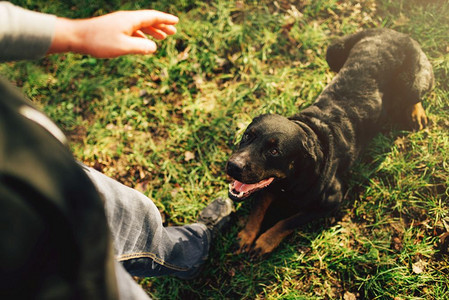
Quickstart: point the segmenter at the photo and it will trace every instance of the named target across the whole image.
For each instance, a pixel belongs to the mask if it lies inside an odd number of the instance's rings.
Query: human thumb
[[[128,54],[150,54],[154,53],[157,49],[157,46],[155,42],[151,40],[146,38],[136,37],[126,37],[126,41],[127,47],[125,47]]]

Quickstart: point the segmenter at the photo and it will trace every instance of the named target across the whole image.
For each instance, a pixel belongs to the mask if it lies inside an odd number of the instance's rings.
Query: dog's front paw
[[[272,235],[268,232],[267,232],[263,234],[257,239],[251,252],[251,256],[255,257],[259,257],[264,256],[269,254],[279,245],[282,240],[282,238],[276,238],[278,237]]]
[[[254,241],[256,237],[256,233],[244,229],[238,233],[238,250],[235,252],[238,254],[249,252]]]

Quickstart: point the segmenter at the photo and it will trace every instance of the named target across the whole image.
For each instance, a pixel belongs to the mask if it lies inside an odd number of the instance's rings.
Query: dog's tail
[[[381,31],[386,29],[370,29],[362,31],[344,37],[336,40],[328,47],[326,55],[326,59],[331,70],[338,73],[346,61],[353,46],[365,37],[377,35]]]

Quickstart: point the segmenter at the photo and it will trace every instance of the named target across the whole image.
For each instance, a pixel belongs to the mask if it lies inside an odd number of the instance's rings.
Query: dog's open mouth
[[[253,193],[270,185],[274,179],[274,177],[269,178],[253,184],[247,184],[234,180],[234,182],[229,185],[229,192],[230,196],[231,196],[237,200],[241,200],[249,196]]]

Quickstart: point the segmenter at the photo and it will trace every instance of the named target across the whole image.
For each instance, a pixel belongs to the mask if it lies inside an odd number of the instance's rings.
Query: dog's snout
[[[245,154],[243,153],[239,153],[241,154],[234,155],[230,158],[227,164],[227,174],[236,179],[238,179],[242,177],[243,173],[249,170],[250,168],[248,161]]]
[[[236,177],[240,176],[244,168],[244,165],[242,161],[240,160],[232,159],[228,161],[227,166],[227,172],[230,176],[235,177]]]

